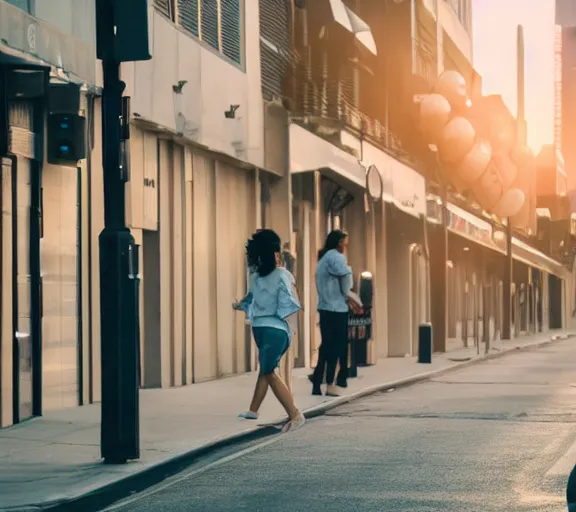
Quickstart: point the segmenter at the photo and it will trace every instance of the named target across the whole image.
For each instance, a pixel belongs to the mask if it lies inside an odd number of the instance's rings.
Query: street
[[[238,510],[288,512],[308,510],[338,512],[358,511],[375,512],[417,511],[490,512],[557,512],[567,510],[564,497],[566,480],[576,458],[575,450],[571,447],[575,442],[576,353],[572,339],[539,349],[533,349],[472,366],[415,386],[378,395],[335,409],[326,416],[310,421],[296,433],[275,437],[245,451],[200,469],[192,467],[185,473],[111,508],[125,512],[230,512]]]

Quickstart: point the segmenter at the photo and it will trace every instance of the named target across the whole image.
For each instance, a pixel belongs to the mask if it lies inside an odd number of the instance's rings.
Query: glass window
[[[7,2],[8,3],[13,5],[29,13],[31,13],[31,0],[6,0]]]
[[[160,12],[171,20],[174,21],[175,12],[174,7],[174,0],[154,0],[154,4],[158,11]]]
[[[223,55],[237,63],[242,63],[242,23],[241,0],[153,0],[157,10],[174,21],[182,28],[209,45]],[[177,10],[173,7],[177,1]]]
[[[217,50],[220,46],[219,41],[219,0],[201,0],[201,39]]]
[[[227,57],[236,62],[241,62],[241,29],[240,31],[241,21],[240,4],[239,0],[220,0],[221,4],[221,23],[222,45],[222,51]]]
[[[199,13],[199,0],[178,0],[178,19],[179,25],[197,37],[199,36],[199,25],[198,21]]]

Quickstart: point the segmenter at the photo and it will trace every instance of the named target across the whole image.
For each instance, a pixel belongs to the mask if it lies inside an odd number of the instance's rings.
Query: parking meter
[[[358,296],[363,306],[362,314],[352,314],[349,319],[349,338],[351,355],[350,360],[349,377],[357,377],[357,365],[367,365],[367,344],[371,336],[371,326],[372,318],[371,313],[373,302],[373,275],[369,272],[365,271],[360,274],[358,281]]]
[[[367,271],[361,273],[359,281],[359,295],[363,305],[365,311],[372,308],[373,298],[373,277],[371,273]]]

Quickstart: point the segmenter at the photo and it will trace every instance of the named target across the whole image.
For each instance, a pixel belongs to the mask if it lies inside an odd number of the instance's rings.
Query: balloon
[[[420,103],[420,128],[429,143],[435,143],[438,139],[449,120],[451,112],[451,106],[446,98],[438,94],[430,94],[425,96]]]
[[[443,132],[438,146],[440,157],[444,162],[453,163],[457,162],[466,156],[466,155],[472,148],[474,144],[475,132],[470,122],[466,119],[462,117],[454,117],[446,126]]]
[[[457,165],[457,175],[461,182],[470,185],[474,184],[486,170],[492,158],[492,149],[490,143],[486,141],[480,141],[473,146],[473,147]]]
[[[510,156],[513,162],[520,168],[531,164],[531,163],[534,158],[534,156],[530,148],[523,144],[516,144],[513,148]]]
[[[484,173],[471,189],[477,201],[484,210],[489,211],[495,206],[502,196],[504,191],[502,186],[502,182],[496,166],[492,161]]]
[[[448,100],[453,109],[463,109],[466,105],[468,98],[468,93],[466,81],[460,73],[454,70],[447,70],[440,75],[434,87],[434,92],[443,96]]]
[[[514,188],[507,191],[500,199],[493,209],[493,213],[502,218],[512,217],[520,212],[525,200],[525,196],[524,192],[517,188]]]
[[[515,143],[516,139],[515,126],[510,122],[502,118],[495,118],[490,121],[489,132],[489,140],[495,153],[509,153],[512,149]]]
[[[504,192],[511,188],[515,181],[518,173],[518,169],[508,154],[494,153],[492,159],[492,163],[496,166],[502,183],[502,187]]]

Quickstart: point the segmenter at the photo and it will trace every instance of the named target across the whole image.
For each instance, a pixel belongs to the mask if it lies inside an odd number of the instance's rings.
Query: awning
[[[516,238],[512,238],[512,246],[513,258],[530,266],[535,267],[562,278],[567,278],[570,276],[570,272],[562,264],[527,244]]]
[[[364,168],[354,156],[300,126],[296,124],[291,124],[289,137],[290,171],[293,174],[326,169],[332,174],[364,189],[366,185],[366,172]]]
[[[0,50],[0,66],[6,68],[18,70],[35,71],[43,71],[50,72],[51,66],[39,60],[27,55],[19,54],[7,48],[3,47]]]
[[[377,51],[376,44],[369,25],[344,4],[342,0],[330,0],[330,4],[334,20],[355,36],[356,39],[369,50],[372,54],[377,55]]]
[[[448,230],[452,233],[473,242],[482,245],[505,256],[506,251],[504,246],[494,242],[492,225],[484,219],[480,218],[473,214],[449,202],[448,210],[463,222],[455,224],[449,225]],[[512,243],[512,253],[513,259],[534,268],[539,269],[562,278],[566,278],[569,274],[568,270],[559,262],[553,259],[536,249],[518,239],[513,236]],[[475,228],[475,233],[470,232],[469,226]],[[438,219],[432,219],[427,219],[432,222],[438,223]],[[477,236],[480,232],[484,235],[481,237]]]

